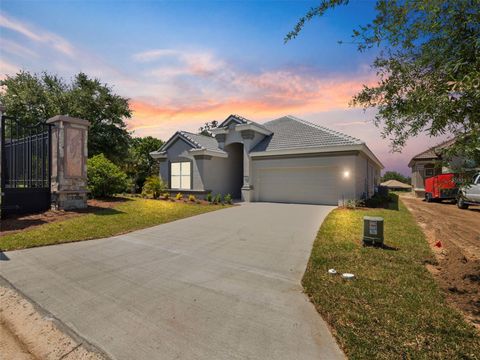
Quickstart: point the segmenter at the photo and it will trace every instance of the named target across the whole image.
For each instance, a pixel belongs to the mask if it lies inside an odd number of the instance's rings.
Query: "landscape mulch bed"
[[[62,210],[50,210],[45,212],[25,215],[10,216],[0,221],[0,236],[10,234],[48,223],[65,220],[74,217],[96,212],[102,209],[112,208],[128,200],[127,198],[112,198],[114,199],[102,200],[96,200],[94,199],[88,200],[88,207],[85,209],[68,211]]]
[[[71,218],[97,212],[103,209],[113,208],[130,199],[127,197],[117,197],[119,198],[103,199],[92,199],[88,200],[88,207],[85,209],[65,211],[66,210],[49,210],[45,212],[25,215],[10,216],[0,221],[0,237],[45,224],[53,222],[62,221]],[[201,205],[208,205],[212,204],[204,200],[189,201],[188,199],[177,200],[173,197],[168,199],[161,198],[156,201],[162,201],[177,202]]]

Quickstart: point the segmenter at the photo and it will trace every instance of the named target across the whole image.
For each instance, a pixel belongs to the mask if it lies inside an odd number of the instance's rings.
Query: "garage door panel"
[[[256,179],[257,177],[256,186],[258,193],[258,201],[326,204],[337,205],[338,201],[338,168],[330,166],[329,167],[321,166],[312,166],[310,167],[278,167],[262,168],[257,170]]]

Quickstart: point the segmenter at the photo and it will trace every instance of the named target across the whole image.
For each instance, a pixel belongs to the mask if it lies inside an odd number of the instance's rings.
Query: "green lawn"
[[[460,313],[447,305],[441,291],[425,267],[426,262],[436,262],[422,232],[404,205],[400,203],[397,210],[378,209],[360,210],[334,210],[323,223],[317,236],[303,281],[303,285],[318,311],[331,327],[340,345],[350,359],[480,359],[480,335],[472,326],[466,323]],[[361,242],[363,219],[364,215],[383,216],[385,223],[385,244],[398,250],[362,247]],[[333,276],[326,273],[329,268],[334,268],[339,272],[353,272],[357,280],[343,280],[339,275]]]
[[[188,217],[226,207],[221,205],[200,205],[196,204],[136,198],[129,198],[124,202],[120,203],[117,207],[109,209],[100,209],[92,213],[62,221],[46,224],[16,233],[0,237],[0,249],[5,251],[47,245],[83,240],[107,237]]]

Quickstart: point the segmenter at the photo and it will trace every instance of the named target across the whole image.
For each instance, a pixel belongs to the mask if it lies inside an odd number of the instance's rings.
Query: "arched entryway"
[[[229,161],[228,171],[229,191],[234,199],[241,199],[241,189],[243,185],[243,143],[233,143],[228,145],[224,149],[228,154],[228,163]]]

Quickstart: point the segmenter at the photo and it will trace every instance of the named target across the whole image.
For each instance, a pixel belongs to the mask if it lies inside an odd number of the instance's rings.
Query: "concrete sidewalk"
[[[253,203],[197,216],[107,239],[87,241],[4,253],[9,260],[0,261],[0,274],[20,290],[86,339],[117,359],[344,359],[326,325],[303,293],[300,284],[317,230],[332,207],[311,205]]]

